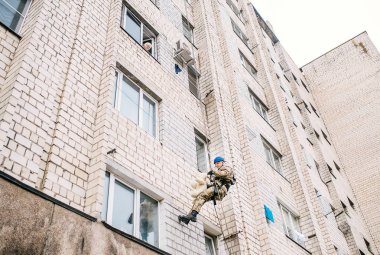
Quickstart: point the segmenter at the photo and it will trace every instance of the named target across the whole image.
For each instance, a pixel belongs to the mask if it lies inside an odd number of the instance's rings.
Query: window
[[[299,222],[299,218],[284,206],[281,204],[279,204],[283,222],[283,227],[286,235],[290,238],[295,241],[299,244],[303,246],[304,246],[305,238],[301,233]]]
[[[322,133],[326,141],[331,145],[330,141],[328,139],[327,135],[321,130]]]
[[[195,70],[193,66],[188,66],[188,73],[189,89],[191,93],[199,99],[199,82],[198,84],[199,73]]]
[[[232,26],[234,31],[239,38],[243,41],[243,43],[247,45],[248,43],[248,39],[242,31],[235,22],[231,19]]]
[[[138,86],[133,82],[126,76],[121,73],[122,72],[116,71],[116,78],[114,98],[114,107],[121,112],[122,115],[126,117],[145,130],[146,132],[155,137],[157,132],[156,130],[157,102]]]
[[[157,59],[156,45],[157,45],[156,41],[157,35],[152,30],[148,24],[144,22],[139,19],[137,14],[130,8],[124,5],[124,12],[123,16],[122,25],[123,29],[138,43],[151,55]]]
[[[319,117],[319,113],[318,115],[317,111],[311,103],[310,104],[310,105],[315,114]]]
[[[352,208],[355,209],[355,205],[350,198],[347,197],[349,203]]]
[[[340,171],[340,168],[335,161],[333,161],[336,169],[339,171]]]
[[[298,81],[295,75],[292,73],[293,78],[295,82],[299,85]]]
[[[226,0],[227,5],[228,5],[237,17],[243,22],[243,19],[242,10],[238,11],[240,10],[233,4],[231,0]]]
[[[309,91],[306,85],[301,78],[301,82],[303,86],[306,90],[308,93]]]
[[[366,255],[364,252],[359,249],[360,255]]]
[[[104,184],[104,193],[101,218],[106,222],[116,228],[126,233],[139,238],[148,243],[158,247],[159,245],[158,213],[159,209],[158,207],[159,203],[139,190],[128,186],[116,178],[113,174],[106,172]]]
[[[342,206],[344,211],[346,214],[346,215],[350,217],[347,206],[341,201]]]
[[[320,135],[319,134],[315,129],[314,132],[318,140],[320,139]]]
[[[192,43],[194,43],[193,32],[194,28],[187,19],[183,16],[182,15],[182,20],[183,30],[184,36]]]
[[[206,234],[205,235],[205,241],[206,255],[216,255],[216,250],[215,241],[214,243],[215,238],[210,236]]]
[[[242,64],[249,73],[254,77],[254,76],[257,72],[257,71],[244,55],[239,51],[240,59]]]
[[[195,137],[196,150],[197,160],[197,166],[199,171],[202,172],[207,172],[208,170],[208,160],[207,149],[207,145],[204,138],[201,138],[201,135],[198,135],[196,134]],[[200,132],[195,131],[198,133]]]
[[[330,173],[334,178],[335,180],[336,178],[336,177],[333,172],[333,169],[327,164],[328,169]]]
[[[269,122],[267,114],[268,110],[268,109],[256,95],[249,89],[250,97],[253,108],[268,122]]]
[[[267,142],[263,139],[263,143],[266,159],[267,161],[276,171],[280,173],[282,172],[281,161],[281,155]]]
[[[373,254],[372,248],[369,242],[364,238],[363,238],[366,245],[368,251]]]
[[[308,112],[311,113],[310,109],[309,108],[307,103],[303,101],[305,107]]]
[[[18,33],[20,31],[22,24],[24,20],[31,1],[29,0],[0,0],[0,22],[2,23],[10,29]]]

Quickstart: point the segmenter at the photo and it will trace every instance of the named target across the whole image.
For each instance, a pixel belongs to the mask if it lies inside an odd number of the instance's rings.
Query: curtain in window
[[[158,227],[158,202],[141,192],[140,195],[140,232],[139,234],[141,239],[153,245],[158,246],[159,242]]]
[[[147,97],[144,94],[143,99],[143,129],[153,136],[155,136],[155,128],[156,130],[155,122],[156,124],[155,117],[155,103]]]

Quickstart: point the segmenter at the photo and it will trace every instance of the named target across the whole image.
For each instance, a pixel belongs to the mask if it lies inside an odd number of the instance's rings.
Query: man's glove
[[[209,175],[213,175],[214,174],[213,170],[211,170],[206,174]]]

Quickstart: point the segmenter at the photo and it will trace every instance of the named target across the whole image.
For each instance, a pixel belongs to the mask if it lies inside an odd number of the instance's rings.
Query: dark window
[[[331,175],[336,179],[336,177],[333,172],[333,169],[327,164],[328,169]]]
[[[257,71],[254,67],[243,54],[239,51],[240,59],[242,64],[253,77],[257,72]]]
[[[250,96],[252,105],[255,110],[268,122],[268,117],[267,115],[268,109],[260,99],[249,89]]]
[[[340,168],[334,160],[334,162],[335,167],[339,172],[340,170]]]
[[[318,140],[320,139],[320,136],[318,132],[314,130],[314,132]]]
[[[321,130],[322,133],[326,141],[331,145],[330,141],[328,139],[327,135]]]
[[[302,80],[301,78],[301,82],[303,86],[307,91],[308,93],[309,91],[306,85]]]
[[[363,238],[367,248],[367,250],[373,254],[373,253],[370,243],[364,238]]]
[[[194,43],[193,32],[194,27],[193,27],[187,19],[183,16],[182,15],[182,20],[183,30],[184,36],[192,43]]]
[[[355,205],[350,198],[347,198],[351,207],[354,209],[355,209]]]
[[[239,38],[243,41],[243,43],[247,45],[248,43],[248,39],[242,31],[235,22],[231,19],[232,26],[234,31]]]
[[[199,73],[191,66],[189,66],[188,69],[188,73],[189,89],[193,95],[194,94],[199,100],[199,81],[198,83]]]
[[[314,106],[310,103],[310,105],[315,114],[319,117],[319,113],[318,115],[317,111]]]

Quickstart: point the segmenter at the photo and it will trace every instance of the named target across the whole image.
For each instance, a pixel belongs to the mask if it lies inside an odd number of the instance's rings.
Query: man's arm
[[[232,174],[232,168],[228,166],[222,166],[220,169],[216,170],[213,171],[213,172],[215,176],[215,177],[220,178],[226,178],[231,176]]]

